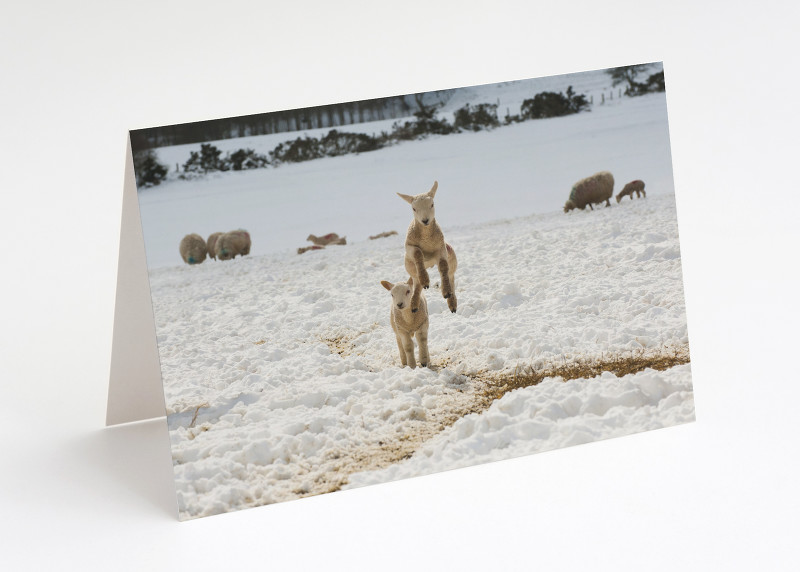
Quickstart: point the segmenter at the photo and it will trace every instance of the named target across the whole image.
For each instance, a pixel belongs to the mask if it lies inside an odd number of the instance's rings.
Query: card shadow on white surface
[[[140,497],[172,520],[177,521],[177,507],[169,439],[165,418],[144,421],[114,426],[90,433],[75,443],[76,454],[99,475],[103,475],[113,481],[115,486],[123,488]]]

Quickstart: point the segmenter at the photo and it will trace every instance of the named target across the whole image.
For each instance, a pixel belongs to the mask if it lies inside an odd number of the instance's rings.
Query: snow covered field
[[[659,94],[594,107],[591,113],[407,143],[370,153],[241,173],[228,173],[200,181],[174,181],[140,192],[140,197],[181,518],[191,518],[592,441],[694,420],[690,365],[565,382],[555,379],[507,394],[485,410],[475,406],[486,385],[523,367],[689,346],[664,96]],[[389,325],[389,296],[379,282],[405,280],[402,239],[412,211],[394,192],[413,194],[428,190],[438,178],[437,218],[458,255],[458,312],[451,315],[437,288],[437,272],[426,295],[430,314],[431,369],[400,368],[394,336]],[[648,198],[565,215],[560,209],[574,181],[603,168],[617,177],[616,191],[631,178],[646,180]],[[176,253],[180,237],[189,232],[202,233],[246,227],[254,239],[250,257],[185,266]],[[331,232],[348,235],[348,245],[296,255],[307,234]],[[369,242],[366,235],[396,229],[400,235]]]

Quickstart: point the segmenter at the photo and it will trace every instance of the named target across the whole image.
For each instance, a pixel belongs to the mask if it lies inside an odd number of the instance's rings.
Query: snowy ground
[[[428,291],[432,369],[400,369],[395,340],[388,322],[389,297],[379,280],[402,280],[402,238],[394,237],[304,254],[281,253],[206,264],[153,270],[151,277],[181,512],[188,518],[328,491],[348,482],[373,482],[450,467],[454,454],[463,465],[693,420],[689,366],[665,373],[645,372],[619,380],[573,382],[559,390],[555,381],[518,393],[529,398],[528,410],[519,405],[521,396],[508,396],[517,414],[506,418],[504,401],[477,419],[467,418],[430,446],[421,464],[355,478],[349,474],[372,468],[383,450],[390,458],[401,442],[430,436],[451,413],[468,407],[476,390],[475,374],[512,372],[516,367],[648,348],[683,347],[688,343],[673,195],[661,195],[591,212],[553,213],[445,230],[460,259],[457,281],[459,313],[451,314],[435,288]]]
[[[142,212],[181,518],[191,518],[566,446],[694,420],[690,366],[565,382],[553,379],[508,394],[485,410],[475,405],[485,384],[520,367],[688,346],[679,246],[664,94],[631,99],[575,116],[408,143],[374,152],[244,173],[229,173],[197,182],[174,181],[139,193]],[[389,324],[389,296],[379,282],[404,280],[403,236],[412,212],[394,192],[423,193],[438,178],[437,217],[460,260],[456,278],[459,312],[451,314],[437,289],[439,278],[434,271],[428,296],[431,369],[400,368],[395,339]],[[616,190],[633,177],[647,181],[648,197],[589,211],[560,211],[573,180],[605,168],[617,175]],[[253,237],[252,255],[227,262],[210,261],[193,267],[180,264],[176,244],[186,232],[208,232],[245,226]],[[333,231],[348,235],[348,245],[296,255],[307,234]],[[401,234],[373,242],[366,235],[392,229]]]

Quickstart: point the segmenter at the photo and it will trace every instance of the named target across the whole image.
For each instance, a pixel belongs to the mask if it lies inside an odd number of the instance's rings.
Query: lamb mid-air
[[[438,266],[441,277],[441,291],[452,313],[457,311],[454,276],[457,266],[456,254],[450,245],[445,242],[443,233],[435,218],[434,199],[439,183],[435,181],[431,189],[427,192],[413,196],[397,193],[402,199],[411,204],[414,217],[408,229],[405,244],[405,267],[410,276],[415,279],[415,290],[411,302],[412,312],[416,312],[420,303],[420,287],[427,289],[431,283],[426,268]]]
[[[425,297],[415,285],[412,277],[405,283],[401,282],[394,284],[387,281],[381,281],[382,286],[391,292],[392,300],[390,319],[390,323],[395,334],[402,366],[408,365],[412,369],[416,367],[413,338],[416,338],[419,351],[419,362],[422,367],[426,367],[429,363],[429,356],[427,339],[429,324],[427,306]],[[419,295],[419,311],[411,311],[411,300],[414,295]]]

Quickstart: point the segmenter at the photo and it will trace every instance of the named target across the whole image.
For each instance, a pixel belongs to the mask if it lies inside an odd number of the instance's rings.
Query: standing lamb
[[[392,300],[390,315],[390,323],[395,334],[402,366],[408,365],[412,369],[416,367],[413,338],[416,338],[419,351],[419,362],[422,367],[426,367],[429,363],[428,341],[427,341],[429,324],[426,300],[423,294],[419,294],[419,311],[411,310],[411,298],[419,293],[419,287],[414,285],[413,278],[409,278],[407,282],[393,284],[387,281],[381,281],[382,286],[391,292]]]
[[[564,212],[566,213],[575,208],[585,209],[586,204],[593,210],[592,204],[599,204],[605,201],[607,206],[610,206],[610,199],[613,194],[614,177],[609,171],[602,171],[581,180],[574,184],[571,190],[569,198],[564,206]]]
[[[633,200],[633,195],[635,191],[637,198],[642,197],[646,197],[645,188],[645,183],[640,180],[635,180],[626,184],[620,192],[616,197],[616,201],[619,203],[625,196],[630,196],[631,200]]]
[[[219,232],[215,232],[208,236],[207,245],[208,253],[210,258],[216,259],[216,242],[223,233]]]
[[[205,260],[207,252],[207,247],[205,241],[200,235],[192,233],[184,237],[179,244],[179,251],[181,256],[185,263],[192,265],[201,263]]]
[[[215,249],[218,260],[227,260],[232,259],[239,255],[243,256],[249,254],[251,243],[250,235],[247,231],[241,229],[225,233],[216,240]]]
[[[335,233],[330,233],[319,237],[315,235],[311,234],[307,237],[307,240],[318,246],[337,245],[346,245],[346,237],[340,237]]]
[[[434,198],[439,183],[435,181],[430,191],[413,196],[397,193],[402,199],[411,204],[414,217],[408,229],[405,244],[405,269],[415,280],[415,291],[411,302],[412,312],[416,312],[419,306],[420,286],[427,289],[430,284],[427,268],[437,265],[441,276],[441,291],[452,313],[457,311],[454,276],[457,266],[457,258],[451,246],[445,242],[443,232],[435,219]]]

